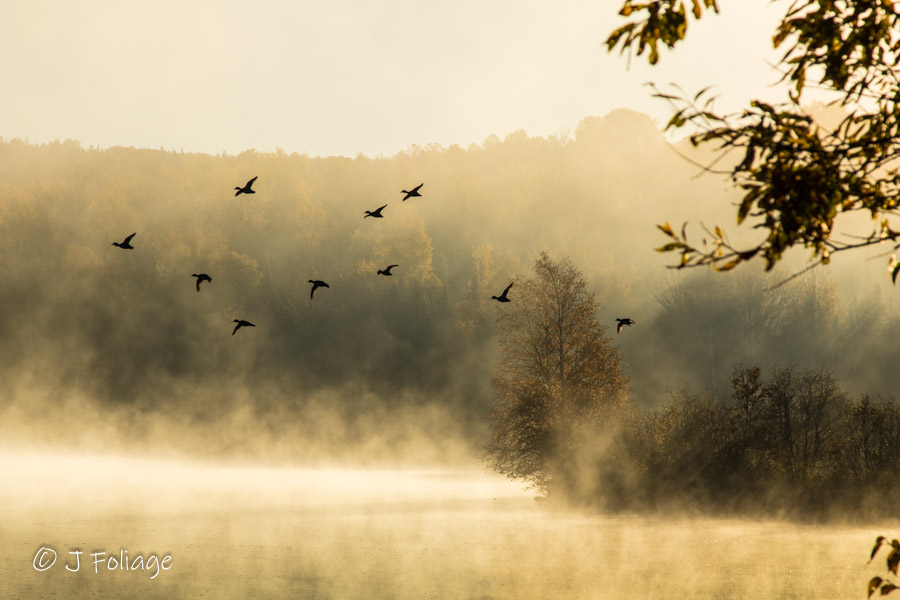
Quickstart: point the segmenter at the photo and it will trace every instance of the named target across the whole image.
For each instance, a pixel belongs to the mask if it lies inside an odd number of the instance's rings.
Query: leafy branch
[[[760,243],[742,250],[731,246],[717,226],[712,233],[712,243],[699,248],[665,224],[658,227],[673,240],[657,250],[681,253],[675,268],[709,265],[723,272],[757,256],[764,258],[768,270],[781,260],[788,249],[797,245],[811,250],[814,264],[827,264],[834,253],[884,243],[900,249],[900,230],[895,221],[900,213],[900,102],[900,81],[894,69],[900,61],[900,17],[891,0],[798,0],[789,8],[773,37],[773,45],[788,47],[781,60],[782,80],[792,83],[786,102],[777,106],[754,99],[741,113],[726,115],[716,113],[707,87],[691,98],[682,92],[665,93],[654,87],[654,96],[670,103],[674,109],[666,130],[691,126],[695,132],[689,139],[694,146],[712,145],[719,154],[716,162],[727,156],[737,158],[728,175],[744,195],[737,208],[737,225],[748,221],[766,234]],[[606,41],[610,50],[620,43],[623,51],[650,49],[649,63],[658,62],[657,41],[671,47],[685,37],[687,20],[686,4],[679,0],[661,0],[638,4],[627,0],[619,14],[644,16],[615,30]],[[834,129],[824,128],[800,108],[800,99],[807,84],[830,89],[847,115]],[[851,241],[835,238],[836,223],[843,213],[866,211],[874,223],[870,232]],[[892,255],[888,270],[895,284],[900,272],[900,265]],[[701,18],[701,2],[693,1],[693,17]],[[713,0],[702,3],[718,13],[718,7]],[[713,173],[712,165],[703,168]]]

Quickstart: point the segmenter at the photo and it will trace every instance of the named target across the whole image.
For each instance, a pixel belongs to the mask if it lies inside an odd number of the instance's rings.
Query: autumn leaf
[[[886,538],[883,536],[878,536],[876,539],[875,545],[872,550],[869,563],[873,560],[876,554],[880,548],[883,542]]]
[[[718,265],[714,264],[715,271],[721,271],[719,272],[731,270],[741,262],[740,255],[724,264]]]
[[[676,237],[676,236],[671,226],[668,221],[661,225],[656,225],[659,229],[671,237]]]
[[[883,581],[882,578],[876,576],[871,579],[868,585],[868,597],[871,597],[873,593],[877,590]]]
[[[657,252],[668,252],[679,249],[684,247],[684,244],[677,242],[670,242],[656,249]]]

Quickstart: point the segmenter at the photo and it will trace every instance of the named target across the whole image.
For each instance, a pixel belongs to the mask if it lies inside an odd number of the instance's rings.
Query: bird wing
[[[128,236],[124,239],[123,244],[128,244],[131,240],[136,234],[136,232]]]
[[[421,183],[410,191],[413,193],[418,192],[419,189],[423,187],[424,183]]]
[[[507,286],[502,295],[503,296],[505,297],[513,285],[513,283],[510,283],[509,286]]]
[[[198,293],[200,290],[201,277],[197,277],[196,285],[196,289]]]
[[[246,188],[250,188],[256,180],[257,180],[258,176],[254,176],[253,178],[248,181],[245,187]]]
[[[317,283],[314,283],[311,289],[310,299],[313,299],[316,291],[318,287],[319,287]]]
[[[623,328],[624,324],[623,322],[618,322],[617,329],[617,334],[620,333],[622,328]]]
[[[241,323],[239,322],[238,322],[235,327],[232,333],[233,336],[240,327],[241,327]]]
[[[374,211],[374,213],[378,214],[388,205],[386,204],[385,204]]]
[[[395,267],[400,266],[397,264],[391,264],[393,265],[389,265],[386,269],[388,271]]]

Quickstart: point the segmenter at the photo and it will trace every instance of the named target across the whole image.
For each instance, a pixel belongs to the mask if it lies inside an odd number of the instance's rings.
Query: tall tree
[[[700,130],[689,138],[694,145],[712,143],[725,152],[738,150],[738,158],[727,173],[744,194],[737,211],[738,224],[748,219],[766,234],[755,246],[736,248],[718,226],[708,233],[713,242],[696,245],[668,224],[659,226],[671,240],[659,250],[680,253],[679,267],[709,264],[722,271],[761,255],[770,270],[789,248],[799,245],[811,250],[815,265],[828,263],[832,253],[887,242],[895,249],[900,248],[900,228],[896,220],[900,206],[900,172],[895,161],[900,155],[900,79],[894,69],[900,57],[900,11],[892,0],[798,0],[792,3],[772,36],[774,47],[788,47],[779,64],[783,81],[790,82],[785,103],[772,105],[754,99],[740,114],[717,115],[705,90],[693,97],[656,93],[673,104],[675,111],[666,128],[678,128],[690,124]],[[672,48],[686,36],[689,10],[699,20],[705,8],[718,12],[717,0],[656,0],[645,2],[625,1],[619,13],[626,18],[635,14],[639,18],[616,29],[605,42],[610,50],[621,44],[622,51],[646,51],[651,64],[658,62],[660,43]],[[808,84],[829,91],[847,114],[836,126],[821,125],[801,107],[801,97]],[[834,235],[839,215],[861,211],[871,216],[873,227],[864,235],[855,237]],[[900,271],[900,264],[892,255],[888,268],[895,284]]]
[[[570,481],[579,460],[579,453],[599,430],[612,409],[622,406],[626,398],[627,381],[622,372],[620,356],[597,317],[598,306],[581,273],[566,259],[555,262],[544,252],[535,263],[533,278],[517,280],[510,293],[511,302],[500,307],[496,325],[502,356],[494,375],[493,438],[485,453],[488,465],[513,479],[523,479],[541,491],[549,491],[551,482]]]

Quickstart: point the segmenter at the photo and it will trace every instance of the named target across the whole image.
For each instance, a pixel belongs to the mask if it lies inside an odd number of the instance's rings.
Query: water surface
[[[474,470],[376,470],[231,467],[131,458],[47,456],[4,454],[0,464],[0,598],[83,598],[106,597],[179,598],[756,598],[865,598],[865,584],[878,568],[865,563],[875,535],[897,533],[876,527],[811,525],[707,519],[700,520],[602,516],[563,510],[538,502],[518,484]],[[92,564],[91,552],[119,557],[127,551],[129,558],[171,555],[170,569],[109,570],[107,563]],[[57,563],[41,573],[32,564],[42,546],[57,552]],[[75,550],[82,551],[78,572],[67,571]]]

